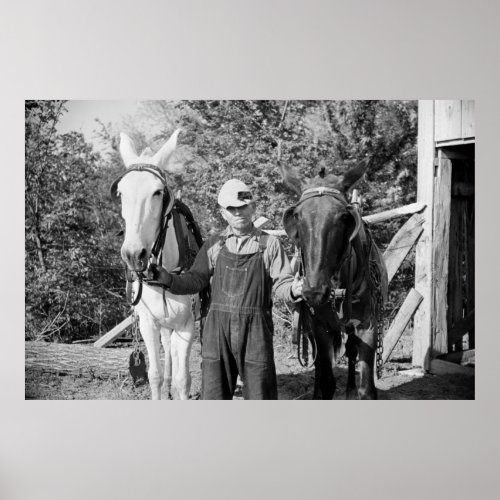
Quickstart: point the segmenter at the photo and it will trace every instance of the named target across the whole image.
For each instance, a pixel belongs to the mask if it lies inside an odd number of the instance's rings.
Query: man
[[[218,198],[221,214],[229,225],[221,234],[208,239],[201,248],[191,269],[183,275],[172,275],[162,268],[153,266],[150,277],[164,286],[173,294],[193,294],[199,292],[211,283],[211,303],[203,331],[202,362],[202,384],[201,399],[233,399],[238,373],[243,381],[243,394],[246,399],[277,399],[277,384],[273,350],[272,291],[280,298],[289,301],[299,301],[302,291],[302,281],[293,277],[289,261],[279,240],[254,227],[253,222],[256,207],[250,190],[243,182],[232,178],[222,186]]]

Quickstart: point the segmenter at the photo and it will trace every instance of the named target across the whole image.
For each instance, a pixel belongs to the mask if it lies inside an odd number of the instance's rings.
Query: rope
[[[297,355],[299,363],[302,367],[306,368],[314,364],[317,358],[317,345],[315,337],[311,333],[310,323],[310,318],[309,314],[314,314],[313,310],[307,311],[307,307],[303,300],[300,304],[299,318],[297,328]],[[309,365],[308,341],[311,343],[312,351],[312,360]],[[306,319],[306,314],[308,322],[307,329],[304,326]],[[301,351],[301,343],[302,345],[302,354]]]

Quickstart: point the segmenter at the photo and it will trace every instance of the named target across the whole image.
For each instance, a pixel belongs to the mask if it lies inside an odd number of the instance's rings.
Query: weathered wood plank
[[[416,245],[415,288],[422,296],[423,300],[415,314],[414,323],[413,357],[412,361],[415,366],[422,367],[427,370],[429,366],[432,323],[431,311],[432,303],[432,228],[434,189],[434,158],[435,154],[434,131],[434,101],[428,100],[420,100],[418,106],[418,166],[417,189],[417,201],[425,204],[423,231]]]
[[[435,140],[440,141],[456,139],[462,138],[462,105],[460,100],[435,100]]]
[[[107,333],[101,337],[94,343],[94,347],[105,347],[111,343],[117,338],[124,334],[126,328],[127,328],[133,323],[134,319],[133,315],[130,315],[124,320]]]
[[[462,137],[465,138],[475,137],[475,100],[462,100]]]
[[[254,221],[254,226],[258,228],[262,228],[267,224],[270,222],[269,219],[263,216],[261,216]]]
[[[426,207],[425,203],[418,202],[411,204],[407,205],[390,210],[382,212],[369,215],[363,217],[363,220],[367,222],[372,224],[381,222],[406,215],[417,213],[423,211]]]
[[[403,225],[393,238],[384,253],[384,258],[387,269],[389,282],[389,284],[399,268],[409,252],[423,232],[423,228],[424,218],[423,214],[415,214]]]
[[[401,336],[423,299],[422,295],[414,289],[411,289],[393,321],[387,333],[384,338],[383,345],[383,349],[382,362],[385,363],[389,358]]]
[[[443,375],[455,374],[462,375],[466,375],[475,376],[475,369],[471,367],[465,366],[440,359],[433,359],[430,363],[430,371],[432,374]]]
[[[451,182],[452,164],[450,160],[442,157],[439,153],[438,166],[436,173],[435,190],[434,230],[433,277],[434,288],[433,311],[434,324],[432,346],[432,358],[448,352],[447,329],[448,290],[449,238],[451,203]]]

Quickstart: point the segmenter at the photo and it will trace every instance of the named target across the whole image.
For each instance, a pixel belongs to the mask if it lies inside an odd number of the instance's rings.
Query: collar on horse
[[[167,179],[165,173],[155,165],[144,163],[131,164],[124,173],[114,180],[110,188],[110,195],[116,202],[118,199],[117,190],[118,184],[127,174],[133,171],[149,172],[161,180],[164,186],[163,197],[161,221],[160,228],[151,253],[153,259],[161,266],[162,255],[162,251],[164,244],[169,221],[172,215],[172,210],[174,205],[175,199],[174,193],[167,183]],[[139,302],[142,292],[142,281],[144,277],[143,273],[133,273],[126,268],[126,276],[128,284],[134,281],[134,275],[139,281],[139,290],[131,305],[134,306]],[[131,292],[130,287],[127,287],[127,296]]]

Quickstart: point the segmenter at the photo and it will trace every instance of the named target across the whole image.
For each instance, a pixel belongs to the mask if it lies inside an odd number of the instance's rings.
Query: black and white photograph
[[[2,155],[0,210],[1,217],[0,500],[95,500],[152,498],[221,500],[366,498],[372,500],[495,499],[500,489],[498,274],[498,155],[500,4],[492,0],[421,0],[417,2],[353,0],[141,0],[2,0],[0,7],[0,132]]]
[[[475,131],[474,100],[309,100],[53,101],[26,101],[26,399],[474,399],[475,341],[474,333]]]

